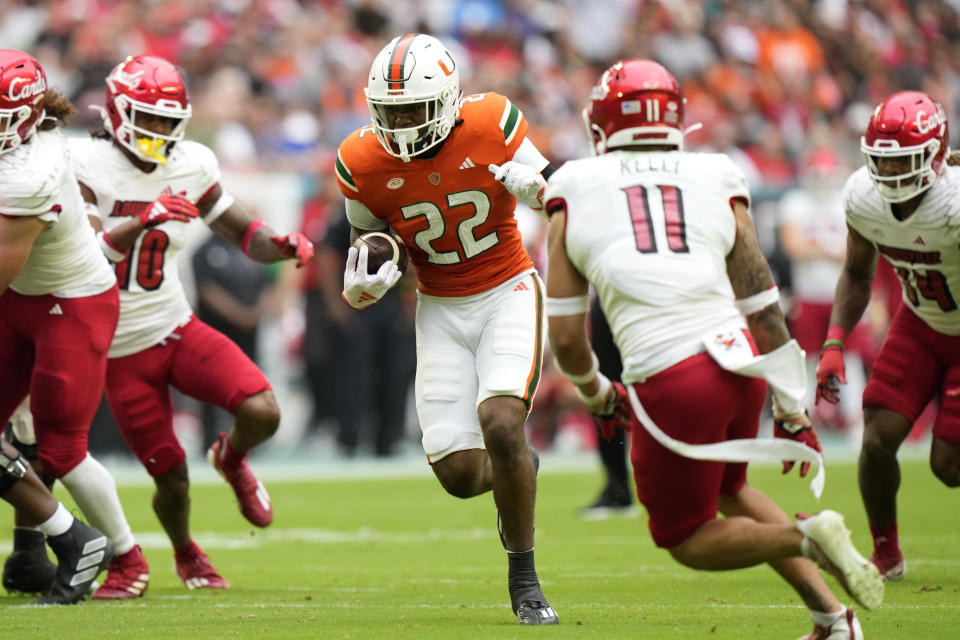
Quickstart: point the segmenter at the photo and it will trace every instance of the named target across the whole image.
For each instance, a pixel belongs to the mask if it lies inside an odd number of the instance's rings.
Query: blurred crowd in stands
[[[226,175],[241,183],[246,176],[285,175],[283,201],[297,203],[302,229],[321,249],[311,273],[249,274],[257,295],[236,275],[224,278],[221,287],[238,291],[249,312],[232,312],[241,335],[265,317],[286,339],[282,369],[295,371],[314,408],[299,418],[298,439],[329,428],[344,455],[361,450],[391,456],[410,434],[406,387],[413,374],[412,284],[401,288],[377,316],[364,319],[341,303],[339,294],[346,241],[341,198],[331,173],[337,146],[348,133],[370,121],[362,91],[371,60],[389,38],[420,30],[440,37],[457,58],[465,94],[491,90],[509,96],[531,123],[530,137],[555,165],[589,152],[580,112],[598,75],[614,61],[626,57],[656,58],[676,75],[687,96],[687,124],[702,123],[687,139],[687,148],[728,152],[746,174],[754,197],[753,215],[782,290],[798,294],[790,317],[814,363],[823,338],[813,306],[830,302],[843,253],[845,228],[838,193],[845,177],[860,164],[859,137],[874,106],[888,93],[903,89],[924,90],[939,100],[954,123],[960,103],[960,0],[312,0],[6,0],[0,3],[0,43],[32,52],[46,69],[51,84],[65,91],[81,111],[72,124],[80,131],[97,123],[96,113],[86,107],[103,103],[103,78],[124,55],[144,53],[162,56],[183,67],[189,80],[194,111],[187,135],[214,148]],[[541,449],[570,440],[573,446],[589,446],[593,431],[586,417],[566,410],[576,404],[562,378],[545,374],[530,424],[532,442]],[[867,313],[860,351],[866,368],[900,295],[896,279],[888,275],[878,279],[876,308]],[[818,419],[838,429],[855,429],[860,393],[852,387],[850,407]],[[521,228],[536,260],[543,260],[542,224],[522,212]],[[228,246],[207,247],[198,278],[227,265]],[[268,220],[272,215],[269,188],[251,208]],[[364,394],[374,402],[356,404]],[[269,288],[280,295],[261,296]]]

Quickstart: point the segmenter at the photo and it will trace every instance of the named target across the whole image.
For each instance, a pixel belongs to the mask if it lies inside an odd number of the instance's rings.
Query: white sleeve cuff
[[[531,166],[539,172],[540,172],[549,164],[548,160],[527,137],[526,136],[510,160]]]
[[[580,296],[561,298],[546,297],[545,307],[548,317],[561,316],[568,316],[582,314],[586,314],[589,310],[589,296],[585,294]]]
[[[599,368],[599,363],[597,355],[591,351],[592,362],[591,367],[587,372],[580,374],[574,374],[564,371],[557,362],[557,370],[568,380],[578,386],[586,384],[593,380],[597,376]]]
[[[122,261],[125,257],[125,253],[120,251],[117,247],[110,242],[108,234],[105,230],[102,230],[97,233],[97,238],[99,246],[104,254],[110,262],[116,263]]]
[[[779,302],[780,297],[778,288],[775,285],[770,288],[748,297],[736,300],[737,307],[744,316],[748,316],[759,311],[774,303]]]
[[[235,203],[235,199],[230,195],[225,192],[222,192],[220,197],[207,214],[203,218],[203,222],[208,226],[216,220]]]

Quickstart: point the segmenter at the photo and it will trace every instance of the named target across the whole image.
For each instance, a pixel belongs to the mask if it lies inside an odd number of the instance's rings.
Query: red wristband
[[[255,233],[259,228],[266,226],[265,222],[258,220],[253,220],[247,228],[241,241],[241,248],[244,254],[249,257],[249,248]]]
[[[105,244],[115,251],[120,254],[125,254],[125,251],[120,250],[111,239],[108,231],[104,229],[102,232],[102,236]]]

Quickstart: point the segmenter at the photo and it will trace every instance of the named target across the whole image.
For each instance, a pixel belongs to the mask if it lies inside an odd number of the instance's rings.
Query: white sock
[[[826,628],[830,628],[835,623],[846,613],[846,607],[841,604],[841,608],[835,612],[822,612],[811,610],[809,610],[809,614],[815,625]]]
[[[121,555],[131,550],[136,543],[120,503],[114,478],[103,465],[87,454],[85,459],[60,479],[91,525],[105,533],[113,542],[116,555]]]
[[[36,526],[39,530],[49,537],[61,535],[67,532],[73,524],[74,518],[62,503],[58,502],[58,506],[53,515],[45,521]]]

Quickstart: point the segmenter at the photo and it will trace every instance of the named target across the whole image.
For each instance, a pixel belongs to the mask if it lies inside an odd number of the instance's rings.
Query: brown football
[[[367,270],[368,274],[376,274],[385,261],[393,260],[398,266],[401,273],[405,272],[408,264],[408,253],[404,243],[398,235],[392,233],[375,231],[367,233],[358,237],[354,244],[358,249],[365,244],[368,248],[368,263]]]

